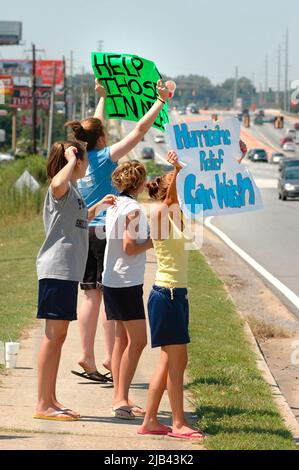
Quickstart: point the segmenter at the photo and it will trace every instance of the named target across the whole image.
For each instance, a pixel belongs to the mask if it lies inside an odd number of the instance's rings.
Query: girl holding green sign
[[[140,120],[135,127],[125,138],[108,148],[104,124],[104,105],[106,94],[104,87],[97,81],[96,90],[100,98],[99,104],[94,117],[67,123],[72,130],[76,139],[87,142],[89,164],[86,175],[77,185],[88,208],[98,202],[106,194],[117,194],[117,190],[113,187],[111,177],[117,166],[117,162],[131,151],[144,137],[156,120],[169,96],[169,91],[160,79],[157,83],[157,99],[151,108]],[[106,245],[105,228],[106,213],[100,213],[92,222],[89,227],[89,253],[83,282],[81,288],[84,293],[79,315],[79,322],[82,345],[82,355],[78,363],[84,370],[82,377],[100,382],[106,382],[110,379],[105,375],[100,374],[97,369],[94,352],[94,345],[100,306],[102,298],[102,278],[104,254]],[[111,361],[115,335],[114,328],[114,322],[108,322],[104,313],[103,323],[107,355],[103,363],[107,370],[111,370]]]

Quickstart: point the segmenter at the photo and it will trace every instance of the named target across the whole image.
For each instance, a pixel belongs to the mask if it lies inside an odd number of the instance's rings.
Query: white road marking
[[[211,222],[214,217],[207,217],[205,221],[205,226],[214,232],[220,238],[234,251],[252,267],[262,276],[284,295],[298,310],[299,308],[299,297],[292,291],[262,266],[231,240],[227,235],[218,228],[214,226]]]

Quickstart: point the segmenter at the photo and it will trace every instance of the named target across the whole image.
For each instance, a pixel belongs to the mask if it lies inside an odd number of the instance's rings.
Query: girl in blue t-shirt
[[[124,138],[111,146],[107,146],[107,137],[104,125],[104,104],[106,92],[102,85],[96,80],[96,90],[100,98],[94,117],[67,123],[72,130],[75,138],[81,141],[87,142],[89,164],[86,175],[78,184],[79,189],[87,206],[90,207],[108,193],[118,194],[112,184],[111,177],[117,166],[117,162],[131,151],[144,137],[156,120],[169,96],[169,91],[160,79],[157,84],[157,100],[146,114],[136,125],[134,129]],[[82,353],[78,363],[84,371],[83,373],[74,372],[84,378],[101,382],[112,381],[112,378],[98,372],[96,365],[94,350],[94,345],[100,306],[102,298],[102,278],[104,255],[106,243],[105,230],[105,213],[101,213],[89,227],[89,250],[85,273],[81,288],[84,292],[79,314],[79,322],[82,346]],[[113,322],[108,322],[105,313],[103,319],[103,326],[106,350],[106,356],[103,361],[103,366],[111,372],[111,361],[115,335]]]

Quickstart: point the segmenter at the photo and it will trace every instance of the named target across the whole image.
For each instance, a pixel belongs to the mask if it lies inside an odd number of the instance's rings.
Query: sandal
[[[37,414],[32,417],[35,419],[49,420],[64,421],[77,421],[80,419],[77,417],[75,417],[68,414],[64,411],[60,410],[61,411],[55,411],[49,414],[50,415]]]
[[[111,381],[109,378],[104,375],[103,375],[96,370],[96,371],[89,373],[85,371],[82,373],[77,372],[72,370],[71,373],[82,378],[100,383],[107,383]]]
[[[132,407],[126,406],[121,406],[123,407],[116,408],[112,408],[111,414],[116,418],[121,419],[129,420],[133,420],[136,418],[135,415],[132,410]]]

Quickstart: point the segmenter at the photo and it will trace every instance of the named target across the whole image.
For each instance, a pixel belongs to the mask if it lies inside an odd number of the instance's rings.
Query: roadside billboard
[[[9,21],[0,21],[0,45],[18,45],[22,39],[22,24],[21,22]]]
[[[9,75],[13,77],[13,82],[15,86],[24,86],[26,87],[31,86],[32,76],[32,60],[8,59],[0,59],[0,75]],[[62,60],[38,60],[36,63],[36,81],[38,86],[49,86],[53,84],[54,70],[54,64],[56,64],[56,78],[55,82],[56,86],[56,92],[58,93],[63,91],[64,79],[64,64]]]
[[[14,87],[14,90],[12,98],[12,106],[25,110],[27,109],[31,109],[32,105],[32,89],[29,87]],[[51,92],[51,87],[37,87],[36,93],[37,107],[46,110],[48,110],[50,106]]]

